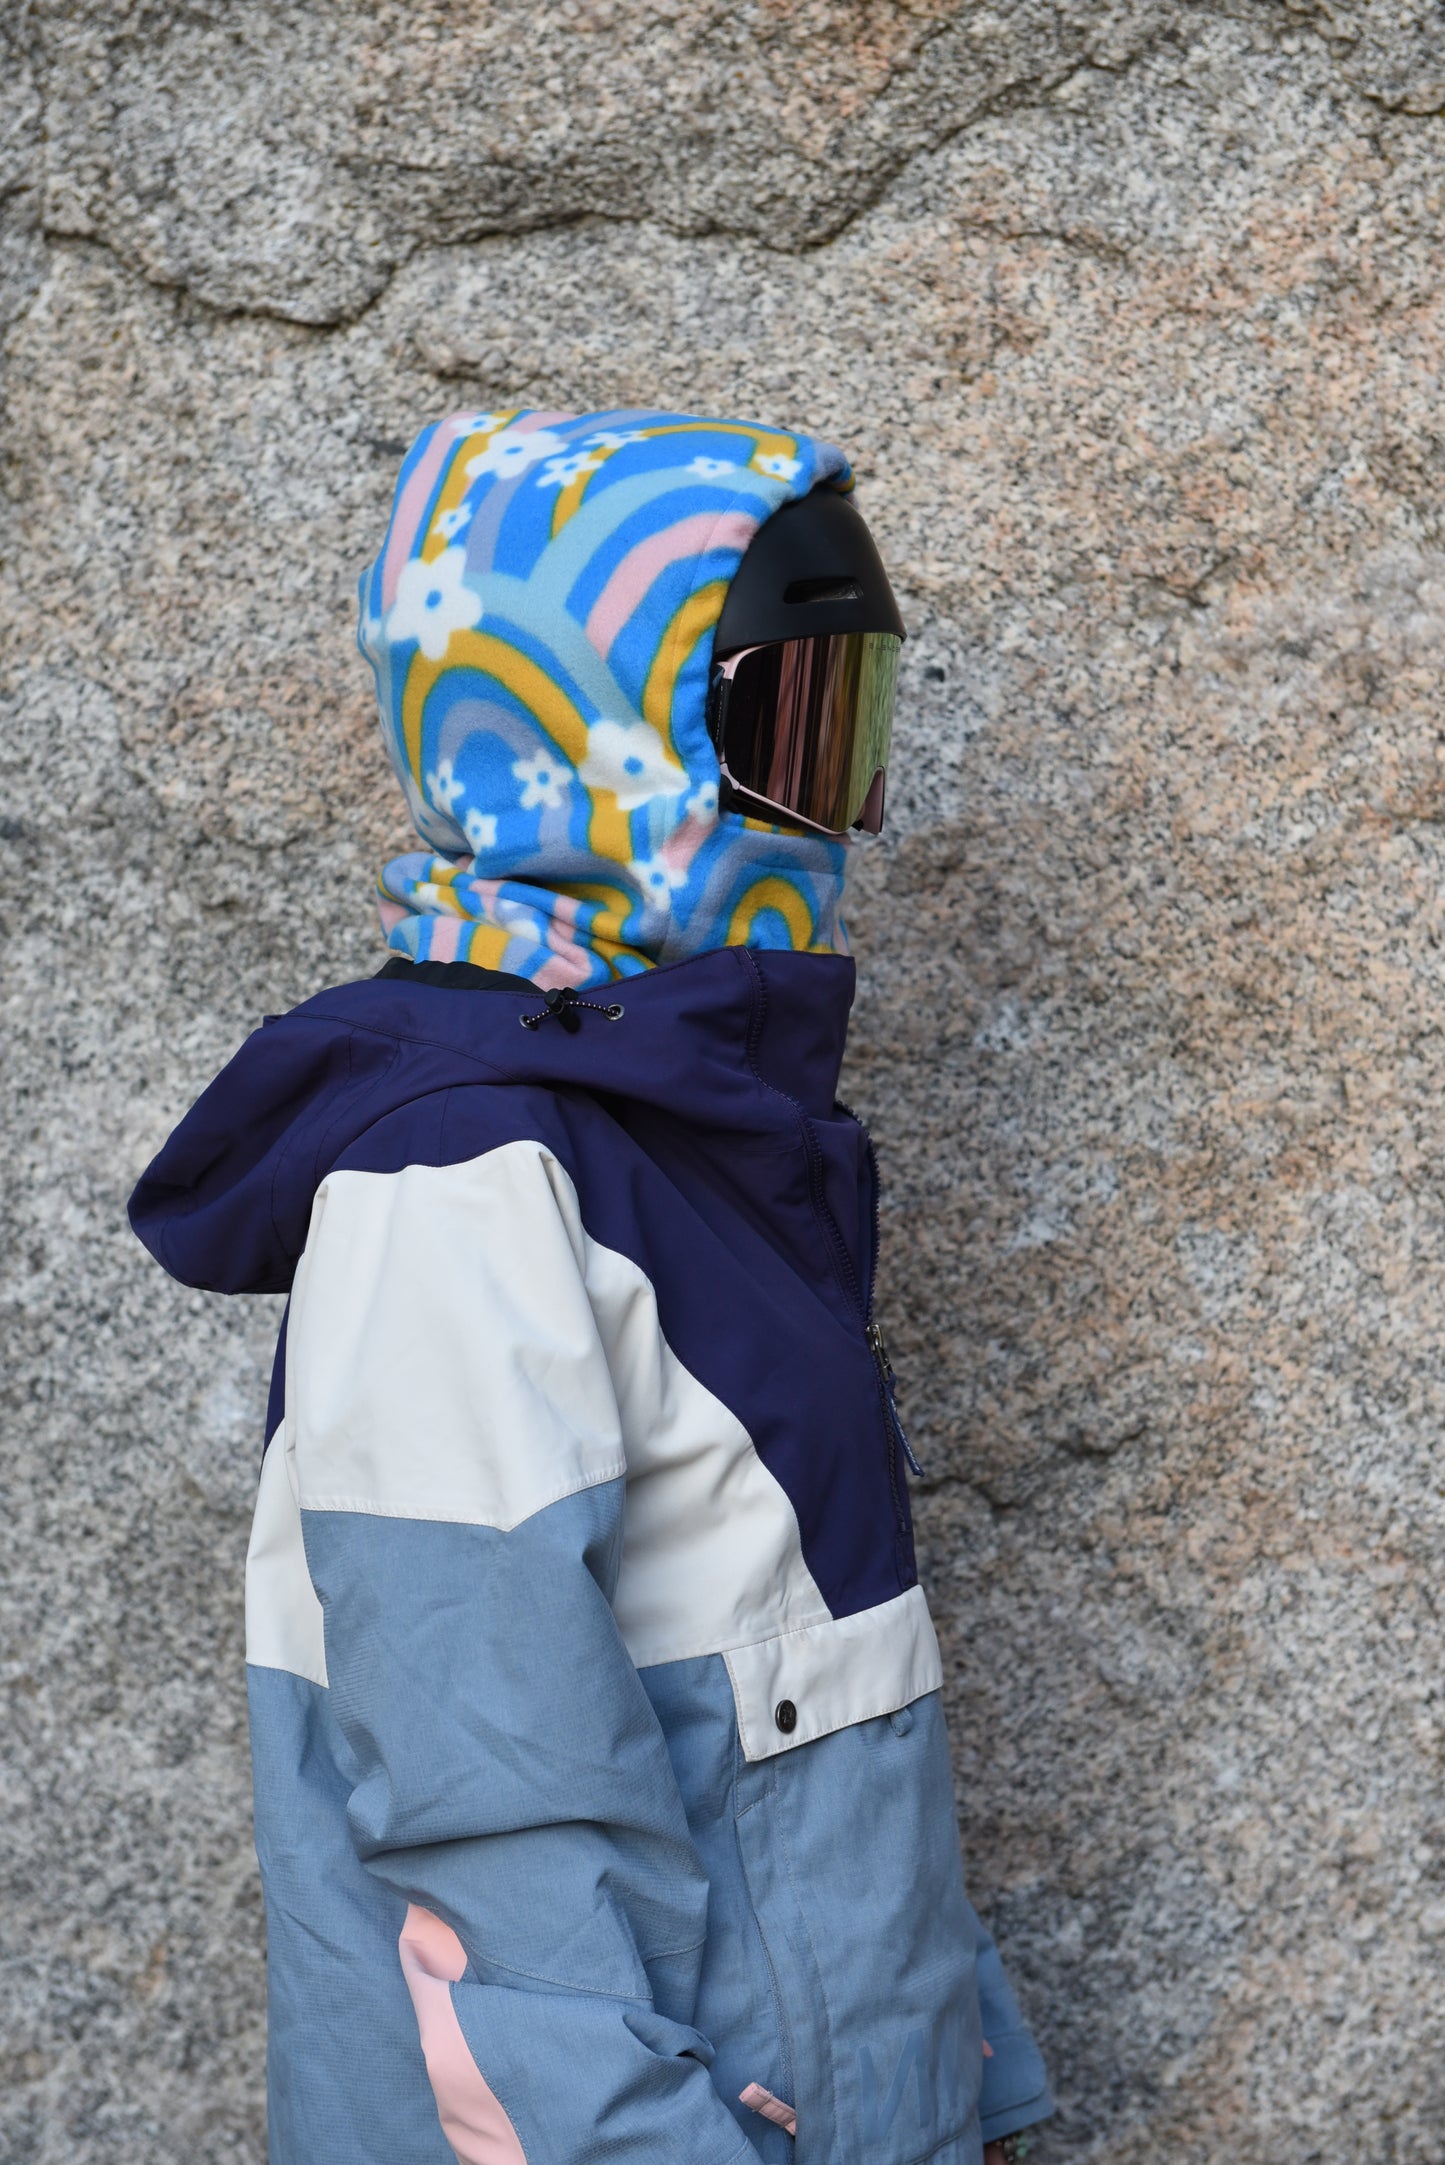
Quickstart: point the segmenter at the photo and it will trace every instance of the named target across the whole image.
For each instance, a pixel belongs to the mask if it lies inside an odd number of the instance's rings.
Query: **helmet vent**
[[[784,603],[790,605],[856,601],[862,599],[862,588],[855,578],[844,576],[825,576],[795,580],[786,586],[783,596]]]

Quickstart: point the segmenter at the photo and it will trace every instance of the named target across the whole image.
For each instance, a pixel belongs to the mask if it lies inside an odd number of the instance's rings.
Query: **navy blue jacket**
[[[255,1033],[182,1122],[135,1190],[131,1219],[154,1256],[187,1285],[288,1294],[246,1583],[257,1825],[269,1930],[271,2156],[277,2165],[731,2165],[977,2165],[981,2144],[1051,2111],[1042,2063],[963,1887],[934,1631],[915,1569],[902,1436],[873,1314],[877,1177],[867,1136],[835,1096],[854,977],[846,959],[725,948],[548,1012],[533,986],[461,966],[408,965],[323,994]]]

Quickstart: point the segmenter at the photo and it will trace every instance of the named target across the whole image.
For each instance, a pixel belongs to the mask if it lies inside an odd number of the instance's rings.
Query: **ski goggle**
[[[740,809],[775,813],[815,831],[838,837],[855,827],[876,834],[882,827],[884,782],[888,761],[901,640],[893,633],[849,632],[778,641],[739,650],[714,666],[708,722],[724,780]]]

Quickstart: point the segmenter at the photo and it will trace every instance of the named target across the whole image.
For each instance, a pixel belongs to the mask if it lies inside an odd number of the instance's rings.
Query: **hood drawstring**
[[[567,1032],[574,1034],[581,1028],[579,1009],[586,1008],[601,1013],[612,1022],[622,1018],[624,1009],[621,1003],[605,1003],[581,999],[574,987],[560,987],[546,991],[544,1011],[540,1013],[524,1013],[519,1017],[522,1027],[535,1031],[548,1019],[556,1019]]]

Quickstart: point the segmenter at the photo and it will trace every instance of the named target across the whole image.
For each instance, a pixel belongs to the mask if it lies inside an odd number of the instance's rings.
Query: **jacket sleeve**
[[[331,1704],[350,1755],[348,1824],[361,1861],[407,1905],[398,1947],[444,2132],[462,2165],[686,2160],[719,2165],[755,2154],[709,2078],[711,2046],[691,2025],[708,1892],[659,1725],[610,1606],[621,1548],[625,1469],[618,1406],[586,1284],[586,1239],[568,1176],[542,1145],[513,1141],[462,1166],[332,1172],[319,1192],[290,1316],[286,1428],[311,1578],[322,1607]]]
[[[983,2142],[996,2142],[1050,2117],[1055,2109],[1042,2056],[1018,2006],[994,1939],[972,1911],[975,1926],[977,1974],[985,2054],[979,2111]]]

